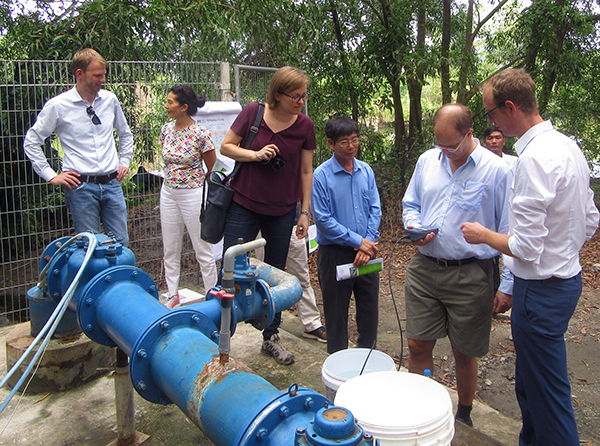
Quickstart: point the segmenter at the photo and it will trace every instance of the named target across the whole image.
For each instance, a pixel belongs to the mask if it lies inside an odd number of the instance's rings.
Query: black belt
[[[100,184],[105,184],[114,179],[117,177],[117,172],[113,172],[113,173],[105,175],[92,176],[90,175],[80,175],[79,180],[82,182],[86,182]]]
[[[473,257],[464,259],[456,260],[449,260],[438,258],[436,258],[424,255],[426,258],[436,263],[440,266],[445,267],[449,267],[465,265],[473,262],[477,260],[477,258]]]

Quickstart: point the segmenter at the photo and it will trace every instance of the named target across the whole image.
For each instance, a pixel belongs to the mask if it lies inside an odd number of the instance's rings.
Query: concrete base
[[[135,435],[135,439],[129,442],[123,442],[118,439],[108,444],[108,446],[140,446],[146,444],[150,444],[150,437],[147,435],[136,431]]]
[[[69,338],[50,341],[46,351],[42,356],[40,365],[28,388],[28,393],[43,393],[61,391],[78,387],[112,370],[115,359],[115,349],[97,344],[82,334]],[[9,334],[6,340],[6,358],[7,370],[10,370],[32,343],[35,338],[31,336],[29,324],[19,324]],[[8,382],[9,386],[14,387],[29,364],[29,360],[26,360]],[[32,352],[30,358],[36,353]]]

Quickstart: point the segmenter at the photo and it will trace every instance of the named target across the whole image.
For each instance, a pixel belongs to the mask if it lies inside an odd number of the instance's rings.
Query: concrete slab
[[[17,444],[55,446],[79,445],[100,446],[109,445],[116,437],[116,420],[112,374],[108,374],[80,388],[64,392],[55,392],[39,395],[26,394],[21,400],[16,396],[0,416],[0,445]],[[281,390],[286,390],[293,382],[325,394],[325,387],[321,380],[321,367],[327,355],[324,344],[301,338],[302,327],[294,316],[285,311],[281,335],[283,342],[295,354],[296,362],[289,366],[280,366],[270,357],[260,353],[262,338],[261,333],[248,324],[239,324],[232,339],[232,356],[238,359]],[[212,446],[212,442],[174,406],[161,406],[147,402],[135,394],[137,431],[150,435],[150,440],[144,445],[185,446],[189,445]],[[473,417],[477,430],[458,424],[452,446],[515,445],[520,425],[482,404],[475,404]],[[0,348],[0,373],[3,377],[6,372],[5,348]],[[13,327],[0,329],[0,346],[4,344],[7,334]],[[10,391],[4,387],[0,392],[0,399],[4,400]],[[455,393],[450,389],[451,396],[456,405]]]

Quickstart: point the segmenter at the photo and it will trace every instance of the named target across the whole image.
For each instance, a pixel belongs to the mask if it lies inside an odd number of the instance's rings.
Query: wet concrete
[[[26,394],[21,400],[18,394],[0,416],[0,445],[16,444],[31,445],[82,445],[99,446],[107,445],[117,438],[113,379],[111,372],[77,389],[61,392],[51,392],[44,394]],[[289,366],[278,365],[273,358],[260,353],[262,338],[261,333],[245,323],[239,324],[231,341],[232,355],[281,390],[286,390],[293,382],[325,394],[325,387],[321,379],[321,367],[327,356],[324,344],[301,338],[302,328],[297,318],[285,312],[281,335],[283,342],[295,354],[296,362]],[[212,446],[212,442],[174,405],[163,406],[150,403],[135,394],[136,430],[150,436],[145,445],[185,446],[190,445]],[[516,445],[520,424],[477,402],[474,407],[473,418],[476,429],[457,424],[453,446]],[[0,350],[0,371],[3,377],[6,372],[5,348]],[[8,334],[16,327],[7,327],[0,330],[0,343],[4,345]],[[0,398],[4,400],[10,390],[0,388]],[[456,401],[456,393],[449,389],[454,405]]]

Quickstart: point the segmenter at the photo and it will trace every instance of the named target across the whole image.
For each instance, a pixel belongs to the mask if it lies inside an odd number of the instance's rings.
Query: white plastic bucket
[[[338,351],[332,354],[325,361],[322,367],[322,379],[326,387],[327,393],[327,397],[333,402],[336,392],[341,385],[348,380],[359,375],[364,366],[363,374],[379,371],[396,371],[396,366],[393,359],[388,355],[380,351],[363,348],[355,348]]]
[[[411,373],[382,371],[356,377],[347,381],[338,388],[334,405],[343,407],[351,411],[360,426],[380,440],[380,446],[449,446],[454,436],[454,418],[452,412],[452,402],[446,388],[430,378]]]

